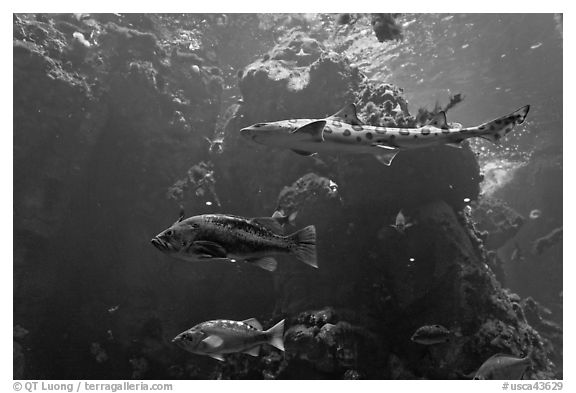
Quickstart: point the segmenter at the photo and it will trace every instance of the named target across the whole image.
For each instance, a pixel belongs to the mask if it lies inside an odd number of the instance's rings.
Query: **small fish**
[[[338,184],[336,183],[332,180],[330,180],[329,183],[328,187],[330,191],[329,190],[328,195],[329,197],[333,197],[337,196],[338,192]]]
[[[542,214],[541,210],[537,209],[532,209],[534,210],[530,211],[529,216],[530,219],[535,220],[539,218]]]
[[[115,312],[119,309],[120,305],[118,303],[118,305],[110,307],[107,311],[109,312],[107,313],[111,313],[111,314]]]
[[[224,138],[222,137],[217,137],[213,139],[207,138],[209,137],[204,137],[204,138],[209,144],[209,152],[214,153],[220,154],[223,152],[224,148]]]
[[[454,337],[461,337],[460,333],[455,333],[441,325],[426,325],[418,328],[412,336],[411,341],[421,344],[426,345],[431,345],[444,343],[450,341]]]
[[[73,34],[73,38],[82,45],[88,48],[91,46],[90,42],[86,40],[83,34],[79,32],[74,32]]]
[[[220,361],[224,360],[224,354],[235,353],[246,353],[252,356],[258,356],[261,344],[269,344],[284,352],[284,345],[283,339],[284,329],[284,319],[270,329],[263,331],[260,323],[256,319],[252,318],[244,321],[220,320],[214,320],[201,323],[177,335],[172,341],[182,348],[192,353],[209,356]]]
[[[301,48],[299,52],[295,54],[297,55],[295,56],[304,57],[302,56],[307,56],[311,55],[307,53]]]
[[[275,217],[246,218],[232,215],[220,214],[209,214],[196,216],[185,219],[182,211],[180,218],[170,227],[153,238],[150,242],[161,251],[174,257],[188,261],[209,260],[227,260],[231,259],[247,261],[269,271],[275,271],[278,262],[270,255],[279,254],[289,254],[294,256],[299,260],[317,269],[316,240],[316,228],[312,225],[287,236],[277,234],[282,232],[282,223],[294,218],[294,213],[287,218],[277,212]]]
[[[395,224],[391,224],[390,226],[396,229],[396,231],[400,233],[400,234],[404,234],[405,230],[410,227],[413,226],[413,223],[409,223],[406,219],[402,212],[402,210],[400,210],[397,215],[396,218]]]
[[[525,261],[524,254],[518,243],[516,242],[515,244],[515,248],[514,248],[510,257],[510,261],[514,263],[522,263]]]
[[[531,364],[531,354],[523,358],[519,358],[511,355],[501,354],[495,354],[484,362],[477,371],[473,379],[478,380],[521,380],[526,370]]]

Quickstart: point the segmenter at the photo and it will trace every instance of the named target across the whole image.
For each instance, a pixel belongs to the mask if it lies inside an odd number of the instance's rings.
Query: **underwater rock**
[[[311,117],[320,115],[312,113],[307,97],[320,95],[329,100],[323,102],[325,108],[337,108],[350,100],[350,92],[354,91],[360,80],[360,76],[350,68],[347,61],[343,56],[327,50],[321,44],[301,33],[297,33],[278,44],[263,60],[259,60],[251,64],[244,69],[239,85],[244,101],[243,110],[249,118],[261,118],[271,113],[276,114],[277,118],[283,118],[292,113],[299,113],[301,117]],[[264,99],[264,97],[274,97],[274,100]]]
[[[294,61],[298,67],[310,65],[318,59],[322,53],[321,45],[318,41],[309,37],[303,33],[295,32],[287,37],[270,51],[268,55],[271,60],[275,60],[289,62]]]
[[[394,40],[400,40],[402,37],[402,31],[400,25],[398,25],[395,19],[399,14],[382,13],[380,14],[371,14],[371,23],[375,34],[379,42]]]
[[[218,114],[221,76],[205,72],[192,81],[190,65],[169,62],[162,47],[180,33],[168,30],[139,32],[133,27],[122,26],[124,18],[103,14],[80,21],[45,13],[39,20],[32,14],[19,14],[14,23],[14,164],[19,170],[14,179],[14,249],[14,294],[15,318],[25,326],[32,326],[59,339],[43,340],[26,336],[35,352],[26,362],[36,377],[48,378],[104,376],[129,377],[131,371],[117,365],[129,345],[143,315],[157,309],[169,316],[171,301],[158,295],[169,285],[173,290],[185,292],[191,287],[215,286],[209,281],[201,283],[202,272],[192,275],[166,269],[151,252],[132,258],[142,246],[142,239],[151,236],[169,212],[177,210],[177,201],[167,199],[165,190],[195,162],[209,159],[203,136],[213,132]],[[84,366],[95,363],[89,352],[92,342],[108,340],[107,331],[113,331],[114,344],[123,347],[113,354],[105,344],[108,361],[99,363],[97,368]],[[111,305],[120,296],[135,308],[123,307],[122,312],[104,316],[92,304],[92,298],[109,299]],[[74,58],[74,32],[81,33],[91,45],[78,62]],[[176,111],[185,122],[173,122]],[[49,365],[44,362],[46,358],[54,359]],[[69,246],[83,243],[83,247]]]
[[[92,342],[90,348],[90,352],[96,361],[96,362],[100,363],[104,362],[108,360],[108,356],[105,350],[101,347],[100,343],[94,342]]]
[[[310,362],[318,372],[342,374],[351,368],[363,375],[391,376],[383,365],[378,373],[361,361],[361,366],[355,367],[354,344],[341,346],[340,352],[334,351],[342,337],[338,332],[347,330],[349,320],[336,318],[329,312],[324,321],[317,324],[315,314],[300,312],[327,304],[342,304],[352,309],[360,308],[373,318],[382,318],[377,337],[387,337],[383,345],[396,355],[405,369],[394,375],[429,378],[454,378],[480,365],[484,359],[476,351],[471,339],[487,318],[503,319],[512,325],[522,320],[522,313],[507,298],[496,278],[500,262],[489,257],[483,246],[482,235],[473,225],[468,206],[477,199],[482,178],[475,155],[468,148],[454,149],[444,146],[400,153],[391,167],[385,167],[369,156],[341,156],[319,155],[329,168],[318,168],[318,174],[301,176],[316,164],[314,159],[301,157],[283,150],[263,148],[239,141],[227,151],[236,172],[224,167],[218,173],[233,173],[249,180],[263,165],[276,174],[268,186],[278,189],[293,182],[294,178],[302,178],[280,193],[277,206],[286,211],[300,210],[298,219],[317,226],[320,270],[309,273],[293,263],[277,273],[275,283],[277,294],[276,313],[298,316],[286,333],[287,364],[280,375],[288,376]],[[347,68],[346,64],[324,53],[310,68],[323,61],[331,65],[320,80],[335,80],[331,86],[340,89],[337,93],[315,89],[316,104],[302,108],[304,101],[294,102],[302,93],[303,101],[316,82],[311,71],[309,83],[301,90],[295,90],[288,85],[289,74],[297,65],[283,64],[285,75],[266,69],[279,64],[267,57],[246,67],[240,85],[245,100],[225,127],[227,133],[261,121],[294,118],[317,118],[334,112],[342,103],[329,108],[335,97],[345,97],[353,91],[360,116],[371,125],[398,126],[416,124],[416,118],[410,115],[401,90],[393,86],[356,77],[352,70],[342,73],[338,70]],[[464,339],[433,349],[427,362],[420,361],[422,348],[410,344],[409,334],[419,327],[432,321],[450,328],[461,327]],[[414,225],[402,236],[389,226],[400,209],[413,219]],[[326,198],[328,178],[338,185],[338,204]],[[265,190],[249,183],[245,195],[262,195],[262,200],[269,200]],[[377,364],[387,362],[385,349]],[[339,81],[344,74],[353,79],[347,83]],[[550,367],[543,362],[542,372],[550,374]],[[520,352],[527,346],[525,341],[514,349]],[[261,166],[247,166],[257,157]],[[526,332],[531,338],[538,334],[533,329]],[[350,86],[356,86],[357,90],[345,90]],[[364,321],[358,325],[364,327],[370,322]],[[270,104],[283,103],[281,107]]]
[[[562,328],[557,324],[548,319],[553,313],[536,301],[532,297],[528,297],[522,300],[522,307],[526,316],[527,321],[533,326],[540,331],[547,334],[562,334]]]
[[[13,379],[18,380],[24,379],[24,375],[25,365],[26,364],[24,352],[22,346],[17,342],[13,340]]]
[[[322,177],[312,173],[308,173],[289,186],[284,187],[279,194],[277,207],[286,213],[300,210],[304,206],[316,203],[319,201],[332,199],[337,197],[337,187],[336,183],[326,177]]]
[[[489,197],[482,197],[472,209],[472,215],[479,231],[488,231],[488,235],[484,243],[487,248],[493,250],[497,249],[503,246],[519,232],[525,222],[525,218],[509,206],[505,201]]]
[[[503,248],[505,253],[512,256],[516,248],[523,250],[523,263],[506,265],[507,284],[511,289],[523,296],[531,296],[549,306],[557,301],[557,295],[563,288],[563,245],[561,241],[563,224],[562,201],[563,177],[562,148],[558,146],[550,146],[536,151],[530,156],[527,162],[516,170],[512,179],[499,189],[494,192],[494,196],[504,201],[512,208],[527,218],[533,210],[538,209],[540,213],[537,218],[525,221],[522,229],[516,236],[514,245],[510,244]]]
[[[133,358],[129,360],[130,365],[132,366],[133,370],[131,377],[131,379],[142,379],[149,368],[148,362],[145,358],[141,357],[136,357],[138,358]]]
[[[192,199],[197,198],[209,206],[213,204],[219,207],[221,204],[215,189],[216,182],[214,176],[214,172],[212,163],[202,161],[189,169],[185,178],[176,181],[167,191],[167,197],[183,204],[185,200],[189,201]],[[192,198],[187,194],[190,193]]]
[[[340,378],[344,378],[346,372],[352,369],[356,370],[355,373],[361,372],[373,373],[372,367],[367,364],[386,354],[378,351],[380,347],[376,340],[376,336],[361,326],[353,324],[343,320],[349,312],[340,313],[331,308],[307,312],[299,315],[296,320],[302,323],[290,327],[285,333],[286,355],[289,360],[296,359],[302,360],[312,364],[314,368],[322,372],[340,376]]]
[[[561,227],[553,230],[546,235],[535,240],[532,248],[534,253],[538,255],[542,254],[545,250],[553,246],[557,243],[562,241],[563,235],[563,228]]]

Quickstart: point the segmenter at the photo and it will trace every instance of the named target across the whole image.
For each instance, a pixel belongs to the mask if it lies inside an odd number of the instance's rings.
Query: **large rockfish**
[[[447,124],[445,112],[440,112],[424,126],[417,128],[396,128],[365,125],[358,119],[355,104],[349,104],[333,115],[322,119],[295,119],[255,124],[240,130],[241,135],[263,145],[286,148],[290,149],[299,154],[308,156],[318,152],[347,153],[367,153],[372,154],[385,165],[390,165],[395,156],[402,150],[420,148],[443,144],[458,147],[463,140],[475,137],[483,138],[496,143],[517,125],[523,123],[529,109],[529,104],[507,115],[474,127],[463,128],[459,125],[451,127]]]
[[[271,255],[278,254],[289,254],[294,256],[299,260],[309,265],[317,268],[316,243],[316,231],[313,225],[307,227],[288,236],[276,234],[282,230],[280,223],[286,218],[282,217],[262,217],[250,219],[232,215],[218,214],[205,214],[184,219],[182,215],[173,225],[156,236],[151,240],[152,244],[161,251],[174,257],[188,261],[193,261],[211,259],[230,259],[247,261],[267,270],[272,271],[276,270],[277,262]]]
[[[231,353],[246,353],[253,356],[258,356],[261,344],[269,344],[283,351],[284,351],[283,335],[284,331],[284,319],[271,328],[264,331],[261,325],[256,319],[252,318],[244,321],[220,320],[214,320],[201,323],[181,333],[172,340],[174,342],[182,348],[192,353],[209,356],[218,360],[223,361],[224,359],[223,355]]]

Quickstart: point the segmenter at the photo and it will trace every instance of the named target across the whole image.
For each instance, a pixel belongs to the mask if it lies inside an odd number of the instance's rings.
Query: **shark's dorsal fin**
[[[329,117],[327,118],[329,119],[342,121],[342,122],[353,125],[363,125],[363,123],[358,119],[355,104],[352,103],[345,106],[337,112]]]
[[[446,115],[444,111],[440,111],[425,125],[428,125],[433,126],[442,129],[448,129],[447,121],[446,119]]]
[[[324,141],[323,133],[324,127],[326,124],[326,120],[317,120],[319,121],[314,121],[307,124],[291,132],[291,133],[295,135],[302,134],[307,134],[312,137],[314,141],[320,142]]]

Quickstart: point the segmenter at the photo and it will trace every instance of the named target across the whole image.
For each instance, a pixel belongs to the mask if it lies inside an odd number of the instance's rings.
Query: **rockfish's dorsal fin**
[[[447,124],[446,115],[444,111],[440,111],[426,124],[432,126],[442,129],[447,129],[449,128]]]
[[[259,321],[255,318],[252,318],[244,320],[242,322],[247,324],[253,327],[258,330],[263,330],[263,328]]]
[[[327,118],[329,119],[342,121],[342,122],[353,125],[363,125],[363,123],[358,119],[355,104],[352,103],[345,106],[337,112],[329,117]]]
[[[317,120],[319,121],[314,121],[307,124],[291,132],[294,135],[301,135],[306,134],[312,137],[314,141],[320,142],[324,142],[323,133],[324,127],[326,124],[326,120]]]
[[[256,217],[250,219],[250,222],[255,223],[277,233],[281,234],[283,233],[283,229],[282,225],[276,217]]]

